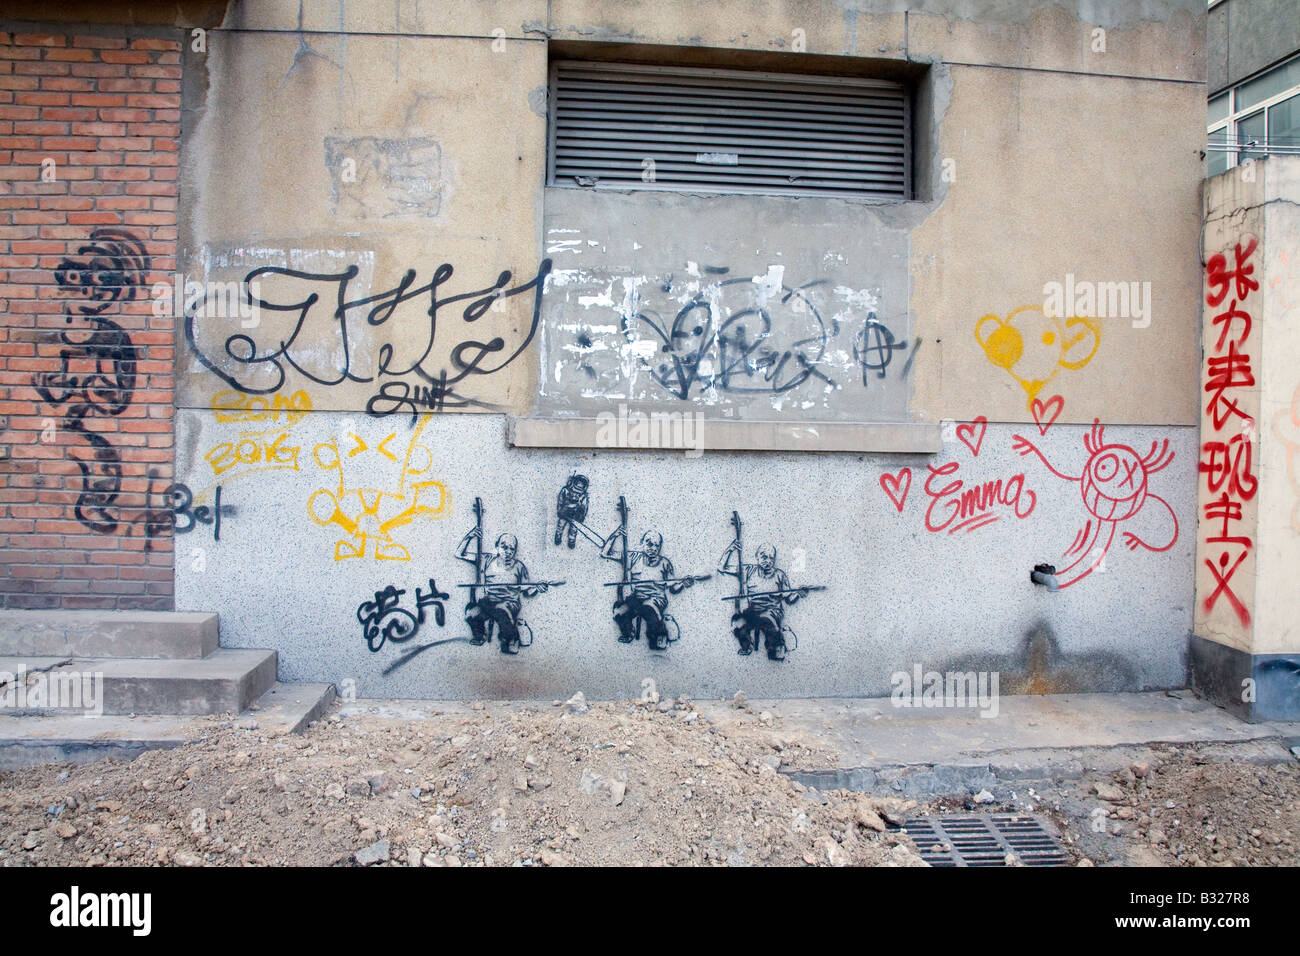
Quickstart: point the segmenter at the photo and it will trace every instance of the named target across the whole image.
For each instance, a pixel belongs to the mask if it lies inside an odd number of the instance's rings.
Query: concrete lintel
[[[510,418],[508,431],[511,446],[533,448],[600,448],[645,450],[875,452],[918,454],[932,454],[942,451],[942,433],[938,423],[876,423],[819,421],[796,422],[703,419],[687,423],[685,428],[644,428],[648,436],[644,442],[633,432],[623,444],[610,440],[611,422],[595,418]]]

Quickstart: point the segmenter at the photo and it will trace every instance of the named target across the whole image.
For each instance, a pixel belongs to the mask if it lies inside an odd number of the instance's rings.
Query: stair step
[[[218,648],[218,615],[210,613],[128,611],[48,611],[0,610],[0,656],[56,656],[182,659],[200,659],[210,654]]]
[[[246,715],[253,718],[260,728],[276,727],[290,733],[302,733],[311,722],[319,719],[328,709],[335,699],[335,686],[331,683],[286,683],[276,682],[257,702],[258,710]]]
[[[147,750],[172,748],[198,740],[211,733],[218,723],[213,716],[173,716],[149,715],[88,717],[78,715],[36,716],[0,716],[0,771],[50,762],[84,763],[103,758],[130,760]],[[258,711],[246,710],[234,722],[235,727],[259,734],[301,733],[311,721],[323,715],[335,698],[333,684],[276,683],[257,701]]]
[[[88,696],[102,699],[102,714],[181,715],[240,713],[276,683],[277,659],[276,651],[220,648],[201,660],[85,657],[60,658],[0,657],[0,677],[23,670],[29,686],[69,689],[75,686],[84,696],[63,696],[64,707],[50,707],[52,691],[44,702],[29,689],[24,700],[17,700],[17,691],[0,689],[0,712],[14,715],[67,713],[74,703],[77,711],[84,710]]]

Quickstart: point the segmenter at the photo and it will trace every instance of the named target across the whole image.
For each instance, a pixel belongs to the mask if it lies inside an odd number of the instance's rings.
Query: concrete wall
[[[215,423],[210,413],[186,410],[180,416],[187,484],[196,489],[222,488],[220,540],[202,528],[177,543],[177,586],[186,607],[221,607],[223,644],[279,649],[283,678],[352,680],[360,696],[556,697],[579,688],[600,696],[636,694],[648,676],[663,694],[887,695],[891,674],[920,661],[939,669],[999,670],[1002,693],[1132,689],[1180,685],[1191,614],[1190,564],[1194,545],[1195,431],[1151,426],[1106,428],[1100,454],[1089,456],[1083,429],[1002,424],[951,431],[941,454],[930,456],[748,454],[539,451],[507,448],[499,416],[426,416],[412,429],[406,416],[378,419],[311,413],[266,434],[296,465],[277,472],[236,468],[214,477],[208,449],[238,445],[250,422]],[[584,531],[555,545],[556,494],[575,471],[591,480],[586,528],[601,540],[619,527],[618,497],[626,497],[631,541],[657,530],[677,576],[713,574],[667,601],[681,636],[664,654],[620,642],[611,614],[621,570]],[[485,547],[510,532],[532,579],[566,582],[522,603],[535,642],[512,658],[489,646],[470,646],[463,616],[474,568],[455,557],[463,536],[475,526],[474,498],[483,500]],[[760,544],[771,543],[792,584],[822,586],[785,610],[799,644],[784,663],[739,655],[730,627],[735,579],[716,570],[733,537],[732,510],[742,519],[746,563]],[[1033,442],[1060,473],[1082,475],[1091,456],[1093,471],[1171,442],[1172,465],[1151,475],[1135,514],[1123,521],[1098,523],[1083,499],[1083,485],[1053,475],[1036,455],[1018,455],[1016,435]],[[381,504],[366,538],[328,520],[357,514],[361,498]],[[1038,562],[1058,563],[1064,588],[1055,594],[1029,584],[1029,570]],[[441,626],[431,604],[414,628],[431,580],[444,597]],[[369,627],[397,626],[399,641],[365,637]],[[409,522],[378,534],[377,525],[413,508]],[[1130,533],[1138,536],[1161,554],[1128,546]]]
[[[1209,10],[1207,23],[1206,64],[1208,89],[1212,95],[1281,60],[1300,50],[1300,20],[1294,4],[1288,0],[1227,0]]]
[[[219,610],[226,644],[278,647],[286,677],[355,680],[359,693],[552,697],[573,691],[631,694],[650,676],[668,693],[879,694],[893,671],[958,663],[1004,671],[1003,692],[1134,688],[1179,685],[1191,622],[1200,278],[1197,261],[1204,94],[1203,3],[1193,0],[1141,4],[814,0],[717,4],[517,0],[440,5],[267,2],[231,5],[200,58],[187,58],[180,269],[206,283],[259,279],[257,315],[191,315],[178,341],[178,475],[209,523],[177,522],[177,607]],[[914,86],[916,200],[900,203],[578,190],[544,186],[546,63],[558,55],[896,77]],[[729,543],[732,510],[744,519],[745,562],[768,540],[793,583],[823,586],[786,610],[800,643],[784,663],[737,655],[720,575],[669,598],[681,638],[662,653],[616,642],[609,587],[619,566],[598,556],[626,498],[633,541],[654,528],[680,574],[711,573]],[[661,316],[704,294],[734,315],[760,297],[807,285],[806,310],[780,316],[781,352],[811,339],[810,375],[751,391],[690,388],[639,359],[609,361],[632,289]],[[472,568],[453,556],[482,498],[488,542],[510,531],[533,577],[567,582],[524,603],[536,642],[515,657],[461,642],[437,643],[388,672],[405,650],[467,635],[461,616]],[[621,411],[658,411],[702,448],[750,448],[695,456],[647,450],[633,424],[595,451],[523,449],[519,424]],[[590,478],[589,536],[554,545],[556,493],[574,471]],[[441,627],[430,603],[417,633],[370,650],[364,628],[413,621],[432,579],[447,595]],[[848,454],[800,451],[831,426],[849,427]],[[1085,296],[1119,286],[1133,298],[1121,315]],[[1059,593],[1029,583],[1036,563],[1059,566]],[[893,355],[886,369],[863,368],[873,341]],[[785,427],[782,453],[754,451],[771,444],[772,420]],[[1045,313],[1051,283],[1059,284],[1061,319]]]
[[[1200,527],[1197,548],[1196,640],[1193,645],[1193,677],[1222,702],[1253,717],[1296,719],[1300,709],[1300,599],[1293,580],[1300,560],[1300,337],[1294,323],[1300,308],[1300,157],[1275,157],[1229,171],[1206,182],[1205,406],[1201,431]]]

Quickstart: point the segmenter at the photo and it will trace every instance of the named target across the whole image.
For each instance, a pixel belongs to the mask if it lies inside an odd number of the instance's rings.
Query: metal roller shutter
[[[907,92],[901,84],[879,80],[724,70],[563,61],[552,64],[549,108],[550,142],[548,183],[563,186],[851,196],[910,199],[910,122]]]

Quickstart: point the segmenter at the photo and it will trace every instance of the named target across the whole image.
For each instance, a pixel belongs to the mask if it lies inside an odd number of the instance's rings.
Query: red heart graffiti
[[[972,452],[973,457],[978,457],[987,426],[987,420],[985,416],[979,416],[971,422],[959,425],[956,429],[956,435]]]
[[[1064,400],[1062,396],[1054,395],[1045,403],[1038,399],[1034,399],[1031,406],[1032,413],[1041,435],[1045,435],[1051,425],[1055,422],[1062,412],[1064,407]],[[1052,412],[1050,417],[1046,417],[1049,410]]]
[[[896,476],[888,473],[882,473],[879,479],[880,485],[898,510],[901,514],[909,492],[912,475],[910,468],[902,468]]]

